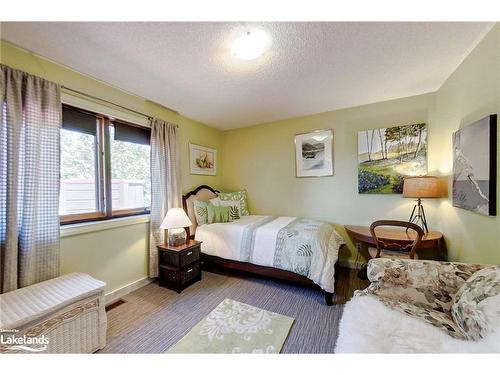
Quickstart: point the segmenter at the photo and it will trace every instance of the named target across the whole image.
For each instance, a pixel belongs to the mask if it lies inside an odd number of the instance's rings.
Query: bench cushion
[[[56,278],[22,288],[0,295],[0,329],[15,329],[51,313],[84,298],[104,292],[105,283],[95,279],[88,275],[83,273],[71,273]]]

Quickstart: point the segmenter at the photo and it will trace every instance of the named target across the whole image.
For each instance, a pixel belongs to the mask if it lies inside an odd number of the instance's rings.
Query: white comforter
[[[195,239],[202,242],[201,248],[203,253],[228,259],[251,263],[258,265],[279,268],[294,271],[289,264],[277,262],[276,254],[278,234],[283,229],[291,228],[296,221],[296,217],[279,217],[275,218],[259,215],[250,215],[229,223],[216,223],[199,226],[196,230]],[[331,226],[327,239],[320,238],[325,235],[325,230],[319,231],[314,242],[317,246],[312,245],[312,251],[305,255],[301,253],[293,255],[301,261],[308,257],[307,266],[300,269],[300,273],[309,278],[328,292],[334,292],[334,267],[338,257],[338,250],[344,242]],[[321,224],[323,229],[325,225],[329,226],[329,224],[308,220],[306,224],[315,223]],[[249,234],[249,228],[251,228],[251,239],[247,238]],[[287,254],[285,261],[289,260],[291,254]]]

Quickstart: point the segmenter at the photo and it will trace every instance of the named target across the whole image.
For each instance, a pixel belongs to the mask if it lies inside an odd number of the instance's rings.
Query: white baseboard
[[[105,294],[105,301],[106,305],[112,303],[126,295],[134,291],[151,283],[154,279],[148,277],[144,277],[122,287],[110,292]]]

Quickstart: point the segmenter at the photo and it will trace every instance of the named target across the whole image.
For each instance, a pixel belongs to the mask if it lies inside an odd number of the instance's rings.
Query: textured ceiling
[[[226,129],[283,119],[435,91],[454,70],[491,27],[491,23],[343,23],[339,22],[319,23],[172,23],[51,23],[2,23],[1,38],[57,62],[175,110],[191,118],[221,129]],[[231,42],[245,31],[253,27],[263,28],[271,34],[272,47],[264,56],[252,61],[237,60],[230,55]]]

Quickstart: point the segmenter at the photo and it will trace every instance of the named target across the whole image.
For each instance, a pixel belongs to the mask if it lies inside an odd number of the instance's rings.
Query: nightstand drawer
[[[175,285],[179,283],[179,275],[180,275],[179,271],[170,268],[160,267],[159,272],[159,279],[161,283],[161,285]]]
[[[195,263],[191,266],[185,269],[180,272],[180,276],[181,280],[180,281],[182,285],[194,279],[199,277],[200,273],[200,266],[199,262]]]
[[[179,254],[173,253],[166,251],[159,251],[159,264],[162,265],[166,266],[166,265],[174,267],[178,267],[179,265]]]
[[[199,261],[200,257],[200,246],[198,246],[182,252],[181,254],[180,252],[180,267],[182,268],[194,262]]]

